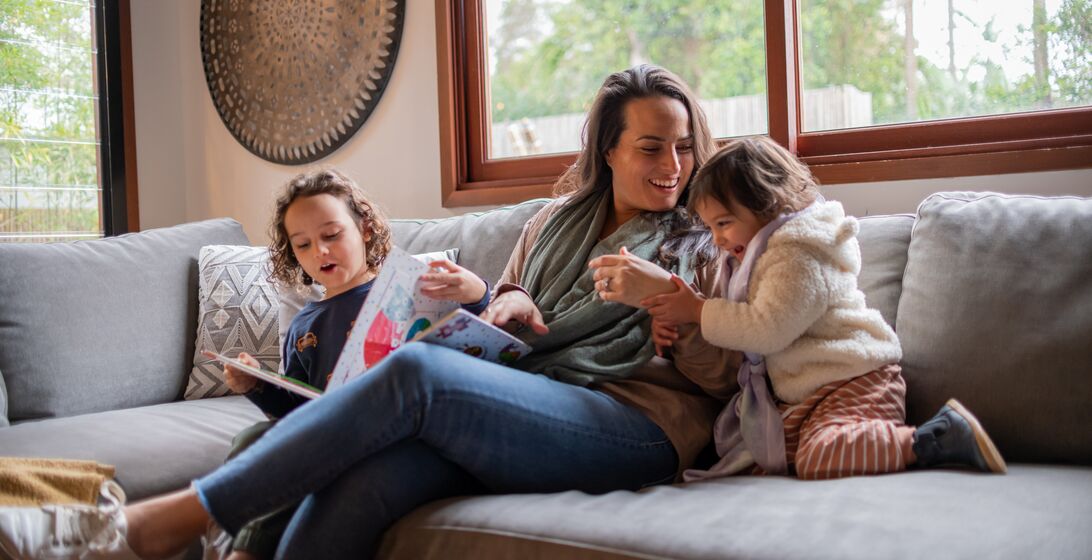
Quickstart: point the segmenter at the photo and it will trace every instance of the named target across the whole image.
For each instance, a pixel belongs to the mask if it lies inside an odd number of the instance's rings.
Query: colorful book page
[[[408,341],[416,334],[459,307],[458,302],[433,299],[421,293],[418,283],[420,276],[429,271],[429,266],[399,248],[393,248],[387,257],[359,313],[325,390],[333,390],[362,373]]]

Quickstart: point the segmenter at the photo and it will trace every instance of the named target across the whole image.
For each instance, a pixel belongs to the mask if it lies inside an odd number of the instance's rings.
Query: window
[[[123,49],[128,60],[128,3],[115,1],[37,0],[13,0],[0,4],[0,242],[41,242],[94,238],[137,229],[134,172],[126,183],[126,138],[129,158],[133,161],[132,132],[125,133],[124,126],[133,120],[123,118],[124,109],[131,115],[131,88],[122,88],[126,80],[131,83],[131,68],[121,66]]]
[[[547,194],[554,180],[575,157],[586,105],[607,73],[646,60],[674,70],[697,91],[717,137],[766,133],[796,152],[825,183],[940,177],[1082,167],[1092,164],[1092,41],[1086,25],[1092,11],[1091,0],[1027,0],[1018,4],[979,0],[657,0],[437,0],[437,18],[440,73],[443,193],[445,206],[511,202]]]

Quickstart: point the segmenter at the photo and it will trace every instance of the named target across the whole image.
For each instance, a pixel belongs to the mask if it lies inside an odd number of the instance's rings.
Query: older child
[[[678,324],[699,323],[703,337],[714,345],[744,351],[746,358],[737,375],[741,389],[718,418],[713,430],[720,460],[708,471],[690,470],[684,474],[690,480],[747,472],[796,475],[807,480],[901,471],[908,466],[966,465],[984,471],[1005,472],[1006,464],[975,417],[953,398],[934,417],[917,429],[905,425],[905,384],[900,372],[901,347],[895,334],[876,310],[868,308],[856,281],[861,266],[857,220],[846,216],[840,203],[823,201],[808,168],[769,138],[746,138],[727,145],[699,171],[691,187],[689,204],[711,231],[715,242],[727,255],[723,265],[726,299],[706,299],[676,277],[677,291],[648,298],[642,302],[654,319],[653,338],[658,346],[671,346]]]
[[[325,288],[323,299],[306,304],[291,321],[284,343],[285,374],[321,389],[325,388],[356,317],[391,246],[389,226],[384,216],[353,181],[332,169],[298,175],[288,183],[277,201],[271,228],[270,249],[274,280],[290,287],[317,283]],[[478,314],[488,305],[488,284],[468,270],[446,260],[431,263],[434,270],[423,276],[423,292],[433,298],[457,300],[469,311]],[[225,366],[226,383],[232,391],[243,394],[269,416],[280,419],[308,399],[267,384],[230,366]],[[233,559],[272,557],[281,535],[295,507],[252,522],[235,536]],[[271,426],[273,422],[262,422],[236,436],[229,458],[246,448]],[[252,366],[259,366],[254,358],[244,353],[238,357]]]

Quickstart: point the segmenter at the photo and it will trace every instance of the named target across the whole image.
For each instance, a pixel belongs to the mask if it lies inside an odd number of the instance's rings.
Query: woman
[[[278,550],[278,557],[355,557],[374,554],[384,530],[419,505],[449,496],[486,492],[550,492],[574,489],[594,493],[672,482],[709,440],[712,421],[732,389],[732,376],[724,376],[730,354],[703,343],[694,332],[680,331],[673,363],[653,355],[647,312],[624,304],[673,289],[669,272],[647,262],[657,259],[672,271],[704,288],[716,285],[710,274],[695,273],[688,260],[694,246],[710,249],[707,239],[673,236],[691,246],[662,247],[669,234],[685,230],[690,223],[677,208],[694,169],[712,153],[713,145],[703,114],[687,87],[674,75],[658,67],[642,66],[608,76],[589,113],[584,147],[575,165],[557,183],[560,195],[527,224],[483,317],[501,326],[516,320],[535,351],[518,363],[520,369],[546,375],[533,375],[432,345],[411,343],[344,387],[296,410],[245,452],[185,490],[125,507],[129,546],[143,558],[174,554],[202,533],[211,519],[233,533],[249,520],[304,498]]]

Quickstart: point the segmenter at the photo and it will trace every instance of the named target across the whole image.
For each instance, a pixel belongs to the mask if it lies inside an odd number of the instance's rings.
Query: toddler
[[[714,345],[744,351],[745,358],[738,374],[740,389],[714,424],[714,438],[720,460],[709,470],[688,470],[683,475],[690,480],[741,473],[795,474],[805,480],[902,471],[909,466],[964,465],[984,471],[1005,472],[1006,464],[975,417],[953,398],[934,417],[917,429],[905,425],[905,384],[900,371],[901,348],[898,339],[877,310],[868,308],[856,281],[861,267],[857,220],[846,216],[840,203],[823,201],[808,168],[770,138],[758,137],[734,140],[706,163],[691,183],[688,207],[700,217],[725,255],[722,276],[724,298],[706,299],[675,276],[676,292],[654,296],[642,302],[653,318],[653,340],[659,347],[672,345],[679,324],[698,323],[703,337]]]

